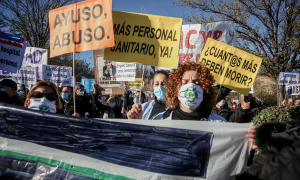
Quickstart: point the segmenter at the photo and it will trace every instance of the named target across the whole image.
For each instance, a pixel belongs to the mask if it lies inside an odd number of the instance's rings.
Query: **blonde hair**
[[[31,97],[31,93],[36,89],[41,86],[47,86],[52,88],[54,92],[55,93],[56,93],[58,97],[55,104],[56,104],[56,108],[59,109],[61,109],[59,94],[59,92],[56,86],[56,84],[55,86],[52,82],[44,81],[40,81],[38,82],[34,85],[33,86],[28,93],[25,101],[24,107],[28,108],[28,104],[26,103],[28,99],[29,100]]]

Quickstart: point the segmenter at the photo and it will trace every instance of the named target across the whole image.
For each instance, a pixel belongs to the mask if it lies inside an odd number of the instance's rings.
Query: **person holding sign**
[[[168,79],[169,75],[170,74],[166,71],[162,70],[158,71],[157,70],[154,74],[153,81],[153,86],[155,98],[152,100],[146,103],[141,104],[141,106],[143,114],[141,119],[142,119],[146,120],[151,119],[158,114],[162,112],[166,111],[165,102],[166,104],[166,98],[165,93],[166,95],[166,90],[165,85]],[[128,119],[134,119],[135,116],[133,115],[135,114],[134,109],[131,109],[127,114]]]
[[[64,114],[69,115],[76,116],[85,117],[84,110],[83,106],[80,103],[76,102],[75,104],[76,109],[76,113],[74,113],[74,109],[73,92],[73,87],[65,86],[64,86],[61,92],[61,99],[62,97],[61,106]]]

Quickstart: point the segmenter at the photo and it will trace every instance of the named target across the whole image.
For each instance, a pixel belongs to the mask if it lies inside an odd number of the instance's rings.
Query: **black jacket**
[[[61,99],[61,106],[63,114],[67,115],[71,115],[74,114],[74,108],[73,97],[69,102],[65,102],[65,101]],[[76,114],[77,112],[80,116],[81,117],[85,117],[84,110],[83,106],[79,103],[76,100]]]
[[[128,92],[124,94],[124,103],[123,101],[124,106],[123,106],[127,112],[128,111],[131,110],[132,105],[134,104],[133,99],[133,97],[129,97],[130,93],[131,92]]]
[[[24,106],[24,100],[17,94],[15,95],[10,98],[13,105]]]
[[[212,111],[212,113],[216,114],[222,117],[228,121],[229,121],[230,116],[232,115],[233,111],[231,111],[231,109],[227,107],[224,107],[224,109],[221,113],[221,111],[219,111],[215,106]]]
[[[111,108],[108,106],[103,105],[102,103],[98,101],[98,96],[100,95],[96,94],[94,94],[92,95],[93,111],[93,117],[96,118],[102,118],[103,113],[108,110]]]
[[[90,115],[89,118],[93,118],[92,113],[93,115],[93,111],[92,107],[93,107],[92,99],[90,98],[85,94],[86,95],[82,96],[75,95],[76,101],[76,103],[78,103],[82,105],[84,113],[85,112],[89,112]]]
[[[237,175],[230,177],[230,180],[300,180],[300,121],[293,121],[286,124],[280,123],[268,123],[261,126],[257,131],[255,135],[256,143],[262,152],[255,156],[253,163],[251,166],[244,167],[241,173]]]
[[[229,120],[229,122],[246,123],[252,122],[251,121],[255,116],[259,109],[258,108],[254,108],[246,109],[245,110],[241,108],[241,106],[239,103],[239,108],[232,110],[233,112],[230,117]]]

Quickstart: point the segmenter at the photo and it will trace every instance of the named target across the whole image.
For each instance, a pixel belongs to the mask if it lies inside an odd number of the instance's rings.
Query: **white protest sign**
[[[219,41],[227,44],[233,46],[235,46],[236,40],[236,33],[234,25],[232,22],[224,21],[220,22],[211,23],[203,24],[196,24],[182,25],[182,29],[181,36],[179,54],[179,63],[182,63],[191,61],[198,62],[207,39],[212,38]]]
[[[109,89],[105,89],[105,94],[112,94],[112,88],[107,88]]]
[[[57,66],[49,65],[42,65],[42,70],[43,74],[42,76],[42,80],[47,81],[49,81],[59,86],[59,87],[66,86],[72,86],[73,84],[72,71],[72,67]]]
[[[21,69],[17,71],[17,73],[12,75],[12,80],[16,82],[18,84],[28,84],[32,85],[36,84],[37,80],[36,75],[37,74],[36,69],[35,67],[25,67],[21,68]]]
[[[7,34],[0,33],[0,70],[4,70],[12,73],[16,73],[22,66],[22,62],[27,43],[27,41],[19,37]]]
[[[136,64],[134,63],[129,63],[117,62],[116,65],[117,66],[116,71],[116,80],[119,81],[135,81],[136,69]]]
[[[23,57],[22,67],[35,67],[37,70],[37,79],[42,79],[42,65],[47,65],[48,63],[48,50],[34,47],[27,47],[25,51],[24,58]],[[5,71],[1,71],[0,69],[0,75],[5,75],[12,74],[12,73]]]
[[[286,92],[288,96],[299,95],[300,95],[300,84],[298,84],[296,85],[286,86]]]
[[[299,73],[297,72],[280,72],[279,77],[278,85],[297,85],[298,83],[299,77]]]

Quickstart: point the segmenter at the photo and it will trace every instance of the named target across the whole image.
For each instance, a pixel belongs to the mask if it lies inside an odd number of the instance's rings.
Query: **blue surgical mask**
[[[112,108],[116,106],[116,103],[109,103],[109,106]]]
[[[84,96],[84,91],[81,91],[80,94],[80,96]]]
[[[159,87],[155,87],[154,90],[154,94],[157,98],[159,101],[165,101],[166,97],[165,98],[166,90],[164,86],[157,86]]]
[[[101,97],[101,100],[106,100],[106,97]]]
[[[121,97],[121,100],[123,100],[123,97]]]
[[[19,87],[19,91],[20,89],[22,92],[23,88],[24,87]]]
[[[135,103],[142,102],[141,99],[139,102],[139,98],[135,97],[137,98],[134,98],[133,102]]]
[[[61,97],[63,100],[68,100],[69,98],[69,94],[65,93],[63,93],[62,92]]]

